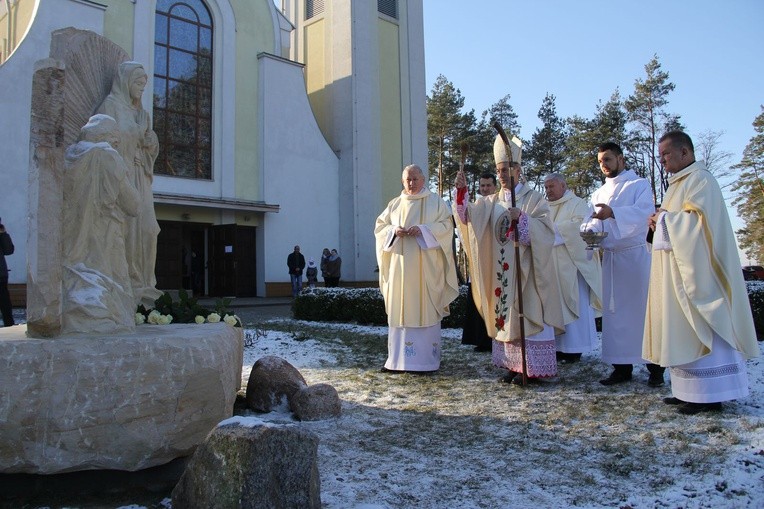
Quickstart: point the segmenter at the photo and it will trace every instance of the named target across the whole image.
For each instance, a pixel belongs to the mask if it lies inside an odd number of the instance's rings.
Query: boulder
[[[320,481],[317,461],[318,453],[318,437],[314,434],[291,425],[279,425],[267,424],[256,418],[232,418],[212,431],[202,445],[197,449],[172,493],[172,507],[188,509],[205,509],[213,507],[217,509],[321,508]]]
[[[268,413],[279,407],[287,406],[293,394],[307,386],[306,381],[298,370],[284,359],[276,356],[265,356],[255,362],[249,377],[246,390],[246,399],[249,407],[258,412]]]
[[[303,421],[313,421],[339,417],[341,414],[341,401],[335,388],[328,384],[316,384],[299,390],[293,395],[290,401],[290,406],[292,411],[297,419]]]
[[[0,473],[54,474],[80,470],[105,469],[134,471],[166,463],[176,458],[190,455],[220,421],[231,416],[237,391],[240,387],[243,351],[242,329],[218,324],[140,325],[134,332],[104,336],[61,336],[55,339],[35,339],[26,337],[26,325],[0,328]]]

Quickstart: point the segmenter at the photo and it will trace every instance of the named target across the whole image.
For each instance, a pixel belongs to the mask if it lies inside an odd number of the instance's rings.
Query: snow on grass
[[[490,355],[460,344],[461,330],[443,329],[443,358],[440,371],[430,375],[380,373],[386,354],[387,328],[273,319],[245,351],[243,386],[256,359],[266,355],[280,356],[299,369],[309,384],[329,383],[337,389],[343,405],[340,419],[298,423],[320,437],[319,466],[323,507],[372,509],[402,507],[432,508],[559,507],[601,508],[605,507],[648,508],[760,507],[764,496],[764,410],[762,406],[763,369],[761,357],[748,362],[751,395],[743,400],[724,404],[724,413],[683,416],[661,401],[670,394],[669,384],[656,390],[646,387],[647,371],[636,367],[633,382],[606,388],[598,383],[611,369],[599,360],[599,350],[585,355],[580,363],[561,365],[558,378],[538,386],[522,387],[496,382],[503,372],[490,364]],[[254,414],[264,421],[295,423],[287,413]]]

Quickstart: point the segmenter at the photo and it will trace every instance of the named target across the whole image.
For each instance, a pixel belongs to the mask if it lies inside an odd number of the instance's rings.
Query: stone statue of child
[[[138,215],[141,205],[140,197],[129,178],[127,166],[117,150],[121,141],[118,123],[110,116],[99,114],[91,117],[81,131],[79,141],[67,148],[64,169],[63,267],[62,288],[63,333],[116,332],[132,332],[135,327],[135,307],[125,247],[126,221]]]

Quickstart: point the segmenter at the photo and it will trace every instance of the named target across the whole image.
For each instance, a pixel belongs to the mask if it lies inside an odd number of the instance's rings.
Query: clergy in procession
[[[377,259],[379,270],[379,285],[384,298],[389,327],[388,338],[388,357],[382,371],[430,372],[439,369],[441,354],[441,319],[449,314],[449,305],[458,296],[458,285],[452,250],[453,224],[449,207],[442,199],[427,188],[425,175],[418,165],[409,165],[402,171],[403,190],[399,197],[393,198],[376,220],[375,230]]]
[[[591,195],[591,203],[595,212],[581,227],[587,230],[608,233],[601,245],[603,249],[602,279],[603,291],[602,332],[602,360],[613,365],[613,372],[599,383],[608,386],[632,380],[633,364],[644,364],[641,347],[650,270],[650,253],[646,244],[647,220],[655,211],[653,196],[649,182],[637,176],[633,170],[626,169],[623,151],[619,145],[609,142],[599,146],[597,156],[601,171],[605,176],[605,183]],[[664,386],[664,368],[648,363],[647,368],[649,372],[648,385],[652,387]]]
[[[553,255],[557,278],[559,283],[565,332],[556,337],[557,359],[565,364],[578,361],[583,353],[589,352],[596,346],[597,338],[595,323],[595,310],[598,315],[602,308],[602,280],[600,259],[598,250],[588,250],[580,235],[580,224],[591,216],[592,210],[588,203],[574,194],[568,187],[563,176],[558,173],[553,173],[546,176],[544,183],[546,194],[555,228],[555,241]]]
[[[510,371],[501,380],[507,382],[522,383],[519,374],[523,372],[523,341],[525,346],[528,381],[536,381],[541,378],[556,376],[555,334],[564,330],[557,278],[554,273],[551,254],[554,243],[554,227],[547,202],[542,195],[521,182],[521,144],[517,138],[512,139],[509,148],[498,135],[494,145],[494,158],[501,188],[497,194],[469,203],[466,198],[466,180],[463,172],[459,172],[456,179],[457,197],[455,220],[468,258],[473,298],[478,302],[489,333],[494,339],[492,346],[492,360],[495,365]],[[524,315],[524,338],[521,330],[518,310],[521,298]],[[521,296],[517,290],[517,260],[520,266]],[[511,181],[515,186],[516,206],[512,206]],[[518,249],[514,248],[515,235],[519,241]]]
[[[723,402],[748,396],[748,380],[744,359],[756,357],[759,352],[747,292],[740,268],[739,257],[725,202],[716,179],[706,169],[703,161],[696,161],[692,139],[682,131],[671,131],[659,139],[660,162],[669,174],[669,185],[661,207],[650,219],[650,227],[654,230],[652,260],[646,322],[644,330],[643,357],[663,366],[670,367],[672,397],[663,399],[666,404],[678,406],[678,412],[684,414],[721,410]]]

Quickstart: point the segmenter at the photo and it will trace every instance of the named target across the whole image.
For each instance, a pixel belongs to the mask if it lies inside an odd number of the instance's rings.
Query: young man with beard
[[[650,269],[650,254],[646,244],[647,220],[655,211],[653,195],[648,181],[637,176],[633,170],[626,169],[623,151],[619,145],[611,142],[598,146],[598,161],[606,182],[592,194],[591,203],[595,211],[582,227],[596,231],[603,231],[608,234],[602,242],[603,254],[602,276],[603,290],[602,335],[602,360],[613,365],[612,374],[599,382],[607,386],[626,382],[632,379],[633,364],[646,363],[642,356],[642,342]],[[648,386],[657,387],[664,385],[664,368],[653,364],[648,364],[649,377]]]

